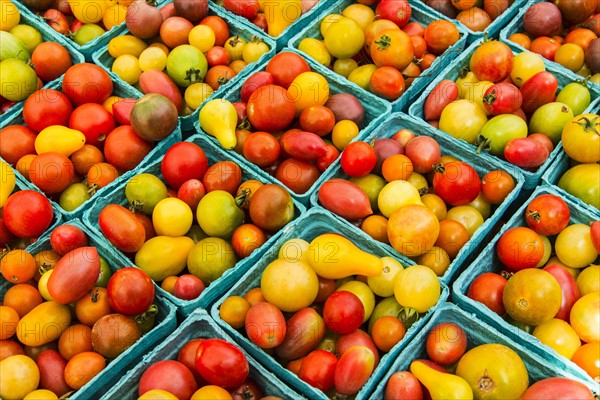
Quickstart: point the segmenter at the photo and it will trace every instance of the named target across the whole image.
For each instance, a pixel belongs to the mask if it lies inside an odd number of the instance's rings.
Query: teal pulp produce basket
[[[429,136],[436,140],[440,146],[443,155],[453,156],[473,166],[481,178],[490,171],[499,170],[507,172],[514,179],[515,187],[501,204],[493,207],[490,217],[480,226],[459,252],[446,271],[440,278],[445,284],[449,284],[459,271],[469,263],[488,239],[492,237],[494,228],[511,205],[518,197],[523,186],[524,179],[521,173],[514,169],[506,169],[503,164],[493,157],[487,154],[476,155],[471,152],[468,144],[451,140],[450,136],[440,133],[427,124],[403,113],[393,113],[375,129],[365,141],[370,142],[382,138],[391,138],[399,129],[408,129],[412,131],[418,136]],[[326,175],[325,180],[338,178],[349,179],[349,177],[344,173],[338,160],[330,171]],[[333,213],[332,215],[347,225],[347,229],[360,230],[356,226]],[[311,195],[311,205],[318,207],[322,207],[318,199],[318,191]],[[401,255],[389,245],[384,243],[379,244],[397,257]]]
[[[231,296],[242,296],[251,289],[260,286],[261,276],[266,267],[273,261],[277,259],[280,247],[288,240],[296,238],[304,239],[309,242],[319,235],[331,232],[341,234],[350,240],[362,250],[379,257],[392,256],[406,267],[415,264],[411,261],[403,257],[394,256],[362,232],[348,229],[347,225],[334,218],[327,212],[318,208],[313,208],[297,221],[286,227],[283,234],[270,247],[268,252],[250,266],[247,271],[230,290],[217,301],[211,308],[211,315],[226,332],[251,355],[264,365],[277,376],[292,387],[310,399],[328,399],[326,394],[303,381],[243,335],[241,331],[234,329],[220,317],[219,309],[225,300]],[[435,309],[449,297],[449,291],[446,285],[441,283],[441,295],[436,305],[408,328],[403,339],[386,354],[382,356],[378,365],[373,372],[368,382],[378,382],[389,366],[414,335],[420,331]],[[368,399],[367,385],[356,395],[356,399]]]
[[[405,111],[415,98],[419,96],[435,76],[451,63],[464,49],[466,45],[468,33],[461,27],[457,25],[460,35],[460,39],[441,55],[436,58],[431,67],[421,73],[419,77],[415,78],[412,84],[398,99],[391,102],[392,111]],[[288,46],[297,50],[301,41],[305,38],[311,38],[323,40],[320,30],[321,21],[329,14],[341,14],[344,8],[353,4],[359,4],[354,0],[346,0],[335,2],[321,13],[321,17],[305,27],[305,28],[290,39]],[[410,5],[412,10],[410,22],[418,22],[425,27],[431,23],[440,19],[437,15],[435,15],[423,4],[418,1]],[[346,85],[358,88],[366,93],[368,92],[356,84],[346,79],[340,75],[339,77]],[[307,53],[301,51],[302,56],[309,57]],[[375,5],[370,6],[374,9]]]
[[[134,174],[135,170],[131,170],[122,174],[114,181],[105,187],[98,190],[86,201],[74,210],[68,211],[62,208],[58,203],[58,198],[50,198],[56,209],[60,211],[66,219],[80,218],[87,209],[94,203],[94,199],[104,196],[108,193],[121,182],[126,181]],[[138,166],[142,166],[164,153],[168,147],[182,139],[182,135],[179,123],[171,134],[164,139],[155,143],[155,147],[151,151],[142,161]],[[139,98],[139,94],[135,92],[132,88],[122,82],[111,72],[109,72],[113,81],[113,94],[120,97],[128,97]],[[23,105],[20,105],[13,117],[3,123],[2,128],[11,125],[26,125],[22,113]],[[46,88],[62,91],[62,78],[59,78]],[[14,171],[22,180],[26,187],[39,191],[40,189],[23,177],[19,172]]]
[[[164,360],[176,360],[179,352],[188,341],[198,338],[224,340],[233,344],[235,343],[228,334],[223,331],[208,314],[205,310],[196,310],[188,316],[178,328],[151,351],[142,357],[135,360],[136,364],[100,399],[105,400],[119,399],[124,400],[134,400],[138,398],[138,387],[140,379],[146,369],[156,362]],[[248,354],[244,352],[250,368],[248,378],[255,382],[260,388],[264,395],[278,396],[284,399],[300,399],[304,398],[287,386],[273,374]]]
[[[354,140],[359,140],[367,136],[371,130],[377,126],[382,118],[390,112],[390,105],[382,99],[378,98],[372,94],[364,92],[360,88],[347,85],[345,79],[305,56],[292,49],[285,49],[284,52],[289,52],[300,54],[308,63],[312,71],[321,74],[327,80],[331,94],[346,93],[354,95],[361,103],[364,109],[364,120],[358,136]],[[323,181],[323,174],[306,193],[298,194],[288,189],[294,198],[303,204],[308,205],[311,193],[317,189]],[[244,82],[239,81],[225,94],[224,99],[232,103],[240,101],[240,90]],[[208,135],[202,130],[198,119],[194,123],[196,131],[207,136],[216,146],[220,146],[219,142],[213,137]],[[228,153],[230,158],[241,161],[248,162],[242,155],[230,150]],[[252,72],[264,71],[269,60],[265,60]],[[264,170],[260,169],[258,174],[266,179],[269,174]],[[279,180],[275,181],[285,187]]]
[[[258,64],[264,60],[272,58],[275,54],[275,42],[259,32],[251,34],[249,28],[239,20],[242,17],[232,18],[217,6],[210,2],[208,15],[215,15],[224,19],[227,23],[229,27],[231,36],[238,36],[246,40],[250,40],[254,35],[260,38],[269,46],[270,50],[268,53],[262,55],[260,59],[256,62],[248,65],[230,80],[220,86],[218,90],[214,91],[194,112],[188,115],[182,115],[179,117],[182,129],[185,133],[186,137],[188,132],[193,130],[194,122],[198,120],[199,111],[205,102],[215,98],[223,97],[227,90],[238,82],[244,82]],[[110,72],[115,59],[108,51],[108,43],[95,51],[92,57],[95,64]],[[121,80],[124,86],[128,86],[130,90],[136,94],[136,98],[142,96],[142,92],[138,89]],[[120,31],[119,36],[126,35],[130,35],[129,30],[125,27]],[[170,0],[160,4],[163,6],[171,2]]]
[[[383,399],[387,383],[392,375],[397,372],[409,370],[411,362],[418,359],[427,359],[426,343],[429,332],[440,323],[453,323],[462,328],[466,335],[468,344],[467,351],[475,347],[486,344],[498,344],[506,346],[516,352],[524,363],[528,373],[530,385],[540,380],[553,377],[564,377],[584,384],[591,390],[597,392],[598,387],[585,380],[580,379],[577,372],[570,369],[564,369],[548,361],[544,358],[532,352],[526,347],[513,341],[502,332],[480,320],[474,315],[463,310],[450,302],[442,305],[436,310],[427,324],[411,341],[392,364],[383,378],[372,387],[371,398]]]
[[[268,250],[283,232],[283,229],[270,237],[267,242],[257,249],[247,258],[239,261],[234,267],[228,270],[218,279],[207,286],[198,298],[191,300],[182,300],[165,291],[157,285],[158,292],[177,307],[178,315],[187,316],[197,308],[207,308],[235,283],[246,270],[248,266],[260,260],[264,252]],[[126,207],[129,205],[125,194],[125,188],[129,179],[122,181],[109,193],[99,198],[89,210],[84,214],[84,221],[90,230],[100,237],[105,237],[98,225],[99,214],[107,205],[118,204]],[[197,144],[204,150],[210,165],[220,161],[229,161],[227,154],[223,149],[214,146],[204,135],[194,135],[185,141]],[[236,160],[242,169],[242,181],[256,179],[264,183],[273,183],[273,179],[264,178],[255,172],[256,167]],[[161,166],[163,157],[159,157],[143,167],[136,169],[130,178],[142,173],[149,173],[162,179]],[[122,261],[133,265],[133,261],[127,258],[125,254],[113,247],[114,256]],[[301,216],[305,211],[304,206],[294,200],[295,218]],[[196,213],[193,209],[194,220]]]
[[[540,195],[547,194],[561,197],[570,208],[570,224],[578,223],[587,225],[591,222],[599,218],[598,213],[593,213],[590,207],[582,208],[577,205],[550,186],[540,186],[534,191],[529,200],[525,201],[519,209],[465,271],[459,277],[453,285],[453,301],[463,309],[474,314],[485,323],[499,330],[518,344],[524,346],[528,352],[540,356],[557,368],[565,371],[569,371],[574,375],[591,383],[595,382],[583,370],[548,346],[544,345],[532,335],[509,323],[500,316],[481,303],[472,299],[467,296],[468,289],[475,278],[486,272],[494,272],[498,273],[504,269],[497,254],[496,246],[501,236],[509,229],[522,226],[527,226],[525,220],[525,211],[530,201]]]
[[[424,115],[423,108],[428,96],[441,81],[445,79],[456,81],[464,68],[468,68],[471,56],[482,41],[478,40],[469,47],[449,66],[437,76],[425,90],[423,94],[416,102],[412,104],[409,110],[409,114],[421,120],[424,120]],[[523,188],[528,190],[533,189],[540,183],[542,175],[550,166],[558,155],[560,151],[557,144],[551,153],[545,163],[540,166],[536,171],[529,171],[518,167],[502,159],[498,158],[501,163],[505,165],[505,169],[518,169],[523,175],[525,179]],[[559,90],[568,84],[574,81],[572,74],[566,74],[547,61],[545,60],[546,70],[554,74],[559,83]],[[590,86],[591,103],[584,113],[597,108],[600,103],[600,91],[594,87]],[[468,144],[471,152],[476,156],[477,146]],[[451,136],[438,129],[440,133]],[[451,138],[455,143],[459,139]],[[513,51],[514,55],[518,54]]]
[[[158,312],[155,317],[155,325],[149,332],[145,334],[133,345],[113,360],[108,361],[105,369],[103,370],[84,386],[69,396],[69,399],[85,399],[98,398],[107,391],[128,370],[134,367],[137,359],[146,354],[159,343],[169,334],[175,330],[177,324],[175,307],[169,302],[160,296],[157,289],[154,303],[158,308]],[[121,268],[129,266],[114,255],[114,248],[103,239],[90,232],[89,228],[83,225],[80,220],[75,219],[66,223],[79,228],[85,232],[88,238],[88,245],[96,247],[99,255],[105,259],[113,272]],[[51,231],[50,230],[27,250],[33,255],[41,251],[51,249],[50,240]],[[0,277],[0,292],[3,298],[10,285],[4,278]]]

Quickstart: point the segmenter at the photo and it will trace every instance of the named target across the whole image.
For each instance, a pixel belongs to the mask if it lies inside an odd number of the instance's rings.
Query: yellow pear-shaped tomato
[[[265,299],[281,310],[287,312],[295,312],[311,305],[318,293],[319,287],[319,283],[317,275],[310,265],[303,261],[295,262],[289,262],[283,259],[277,259],[269,264],[265,269],[261,277],[260,284]]]
[[[328,82],[321,74],[314,72],[304,72],[299,75],[293,80],[288,89],[288,93],[294,102],[296,113],[296,117],[306,108],[316,105],[324,105],[330,97],[330,90]]]
[[[0,160],[0,208],[3,208],[8,198],[11,194],[14,189],[16,182],[15,173],[11,166],[3,161]]]
[[[313,58],[319,63],[327,67],[329,67],[331,63],[331,56],[325,47],[323,41],[313,38],[304,38],[298,45],[298,50],[299,50],[307,54]]]
[[[423,205],[418,191],[409,181],[397,180],[389,183],[381,190],[378,196],[378,205],[379,209],[384,216],[389,218],[393,212],[406,205]]]
[[[331,279],[340,279],[355,275],[359,275],[372,276],[380,274],[383,268],[383,262],[377,257],[362,250],[357,247],[348,239],[338,234],[328,233],[319,236],[312,240],[309,246],[308,261],[310,265],[320,277]]]
[[[186,267],[188,255],[195,244],[193,240],[186,236],[179,237],[157,236],[145,242],[135,256],[135,263],[138,267],[146,272],[154,281],[162,281],[167,277],[173,275],[177,275]]]
[[[417,360],[412,362],[410,366],[410,371],[428,390],[433,400],[473,400],[473,392],[467,381],[460,377],[453,374],[444,373],[437,370],[422,362]]]
[[[378,68],[375,64],[366,64],[358,67],[353,70],[348,76],[348,80],[356,84],[362,88],[368,91],[370,81],[373,74]]]
[[[49,152],[56,152],[68,157],[76,151],[80,149],[85,145],[86,139],[84,134],[77,130],[58,125],[54,125],[45,128],[38,134],[35,140],[35,149],[38,155]]]
[[[388,221],[387,230],[390,243],[396,251],[409,257],[415,257],[423,254],[430,250],[434,245],[439,233],[439,221],[433,212],[427,207],[423,205],[414,204],[401,207],[392,213]]]
[[[407,308],[412,308],[419,313],[425,313],[439,301],[441,289],[437,275],[428,267],[421,265],[414,265],[399,272],[396,278],[394,288],[394,295],[399,304]]]
[[[200,125],[203,131],[217,139],[223,148],[230,150],[236,146],[237,142],[235,131],[237,126],[237,113],[233,104],[226,100],[222,99],[215,99],[207,102],[201,109],[199,115],[199,119]]]
[[[13,400],[22,399],[31,392],[38,388],[40,377],[40,373],[35,361],[31,358],[25,355],[20,354],[8,357],[0,362],[0,398],[8,400]]]
[[[268,34],[273,37],[278,37],[290,25],[302,15],[302,4],[301,0],[271,0],[263,2],[265,18],[267,22]]]
[[[58,339],[65,330],[70,326],[71,320],[71,313],[69,307],[54,301],[48,301],[38,305],[21,319],[17,325],[17,336],[20,342],[27,346],[40,346]]]
[[[77,19],[85,24],[96,23],[102,20],[107,9],[110,4],[110,0],[67,0],[74,15]]]

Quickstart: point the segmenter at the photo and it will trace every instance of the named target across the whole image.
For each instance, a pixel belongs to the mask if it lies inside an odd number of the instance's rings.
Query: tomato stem
[[[246,205],[248,205],[248,198],[251,194],[251,190],[247,188],[243,188],[238,196],[235,197],[235,201],[237,206],[241,208],[242,208]]]
[[[135,200],[130,203],[130,207],[129,208],[132,213],[134,213],[142,210],[144,202],[137,200]]]
[[[491,150],[491,140],[481,135],[478,135],[475,145],[478,146],[476,153],[480,154],[482,150],[487,151]]]
[[[502,277],[508,280],[509,279],[514,275],[514,273],[507,271],[502,271],[500,274]]]
[[[192,83],[194,83],[202,81],[201,74],[202,71],[200,69],[196,69],[192,67],[188,70],[186,72],[185,78],[184,79],[189,81]]]
[[[459,78],[465,78],[470,71],[468,66],[466,66],[462,68],[459,73]]]
[[[541,218],[540,213],[537,211],[529,211],[526,216],[532,219],[537,222],[539,222]]]
[[[497,98],[496,93],[496,89],[494,89],[488,94],[483,96],[483,103],[490,105],[491,105],[495,102]]]
[[[445,172],[445,168],[442,163],[435,163],[433,166],[433,168],[434,172],[442,174],[446,173]]]
[[[92,184],[89,188],[87,192],[88,194],[93,195],[94,195],[99,188],[100,187],[96,184]]]
[[[406,329],[409,329],[415,322],[419,320],[421,316],[420,313],[416,311],[416,309],[409,307],[405,307],[400,310],[398,314],[398,317],[403,324],[405,325]]]
[[[391,39],[389,35],[384,35],[378,40],[374,43],[378,45],[377,50],[382,51],[387,49],[391,44]]]
[[[99,291],[97,288],[95,290],[91,292],[91,300],[94,304],[95,303],[98,301]]]
[[[600,121],[598,121],[600,118],[599,116],[594,117],[590,120],[588,117],[582,116],[575,123],[583,127],[585,132],[593,132],[597,134],[598,135],[600,135],[600,130],[599,132],[596,128],[597,125],[600,125]]]
[[[244,117],[242,121],[238,126],[237,128],[242,130],[246,130],[250,129],[251,126],[247,117]]]

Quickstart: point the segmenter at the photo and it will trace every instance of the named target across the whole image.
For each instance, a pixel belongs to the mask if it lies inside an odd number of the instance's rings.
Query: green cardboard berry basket
[[[453,323],[462,328],[466,335],[469,350],[477,346],[488,344],[501,344],[515,351],[524,363],[527,369],[530,385],[540,380],[553,377],[561,377],[570,379],[586,385],[589,389],[597,392],[598,388],[589,382],[580,378],[578,372],[571,369],[566,369],[548,362],[545,358],[533,353],[527,348],[509,338],[502,332],[480,320],[474,315],[463,310],[451,303],[446,303],[436,310],[427,324],[411,341],[409,345],[403,350],[391,366],[383,378],[372,389],[371,398],[383,398],[387,383],[394,373],[402,371],[409,371],[411,362],[418,359],[427,359],[426,343],[429,332],[440,323]]]

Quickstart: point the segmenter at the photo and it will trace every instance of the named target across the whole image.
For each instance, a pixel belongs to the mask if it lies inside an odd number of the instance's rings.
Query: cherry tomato
[[[537,233],[541,235],[550,236],[555,235],[559,233],[568,226],[570,219],[570,211],[568,205],[560,197],[549,194],[546,194],[535,197],[528,205],[525,211],[525,217],[527,225]]]
[[[449,365],[458,361],[466,351],[467,347],[467,338],[465,333],[459,325],[452,323],[440,323],[429,332],[426,343],[426,350],[427,354],[432,361],[441,365]]]
[[[88,63],[75,64],[67,70],[63,78],[62,86],[62,90],[76,107],[86,103],[95,103],[102,104],[111,94],[113,90],[113,85],[112,80],[106,71],[96,65]]]
[[[367,143],[359,141],[359,142],[350,143],[344,150],[341,157],[341,165],[344,172],[352,177],[360,177],[369,174],[375,166],[377,162],[377,158],[374,148]]]
[[[436,167],[433,182],[433,186],[436,194],[442,198],[445,202],[451,205],[459,206],[468,204],[476,198],[480,194],[481,183],[478,175],[474,168],[463,162],[449,162],[441,166]]]
[[[476,277],[468,288],[467,295],[468,297],[481,303],[497,314],[501,316],[505,313],[504,305],[502,300],[504,288],[506,284],[507,280],[500,275],[491,272],[487,272]]]
[[[45,128],[52,125],[67,125],[72,112],[73,108],[68,98],[62,93],[56,90],[50,89],[43,89],[36,92],[25,101],[23,109],[23,118],[28,127],[37,132],[41,131]]]
[[[201,343],[198,347],[196,355],[196,367],[201,376],[209,383],[227,388],[235,388],[243,384],[248,377],[249,369],[249,364],[243,352],[236,346],[226,341],[219,339],[207,339]]]
[[[265,167],[273,164],[278,160],[280,153],[280,144],[274,136],[266,132],[258,131],[260,132],[254,132],[249,135],[244,142],[243,149],[243,154],[246,159],[255,164],[261,167]]]
[[[299,378],[306,382],[312,386],[323,391],[326,391],[332,388],[334,384],[334,374],[338,359],[335,355],[328,351],[317,349],[308,354],[303,360],[300,369]]]
[[[329,329],[339,334],[346,334],[351,333],[357,329],[362,324],[364,316],[365,310],[363,305],[359,298],[353,293],[346,291],[338,291],[330,295],[325,302],[323,310],[323,315],[325,323]]]
[[[544,246],[542,241],[538,234],[529,228],[523,227],[517,227],[508,230],[501,236],[497,244],[496,249],[500,260],[509,270],[518,271],[522,269],[535,267],[540,261],[544,254]]]

